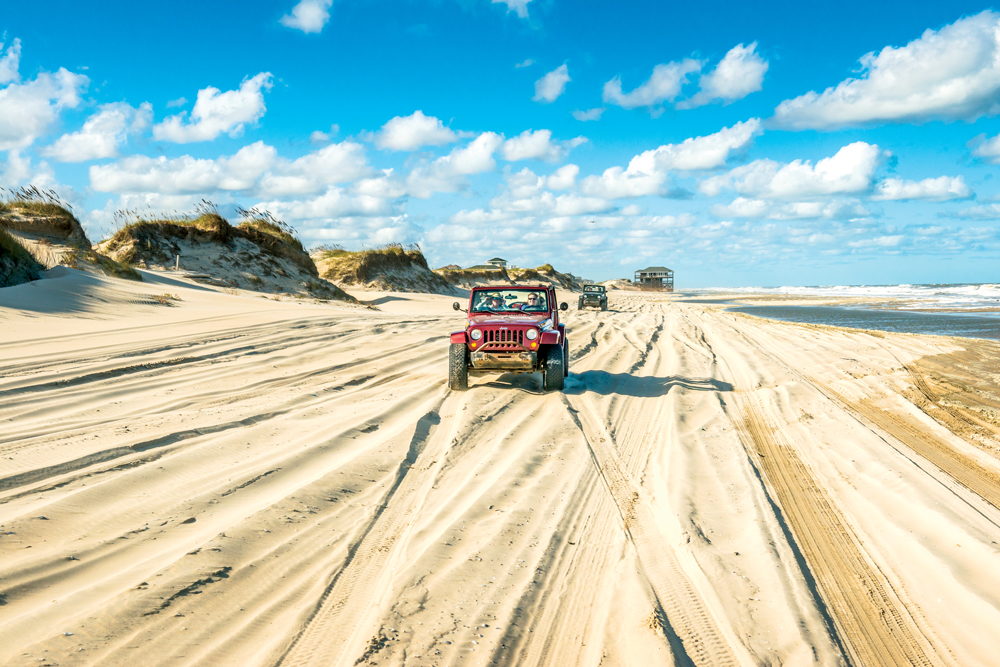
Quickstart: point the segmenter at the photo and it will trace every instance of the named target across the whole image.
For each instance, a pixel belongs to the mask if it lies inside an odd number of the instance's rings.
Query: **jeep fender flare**
[[[467,335],[465,330],[457,332],[452,332],[450,335],[450,343],[455,344],[467,344]]]
[[[539,341],[539,345],[560,345],[562,341],[562,331],[543,331],[540,336]]]

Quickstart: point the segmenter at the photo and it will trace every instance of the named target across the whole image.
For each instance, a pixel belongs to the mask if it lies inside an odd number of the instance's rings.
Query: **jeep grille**
[[[512,346],[523,347],[524,339],[524,331],[520,329],[485,329],[484,334],[483,345],[492,344],[498,347],[510,347]]]

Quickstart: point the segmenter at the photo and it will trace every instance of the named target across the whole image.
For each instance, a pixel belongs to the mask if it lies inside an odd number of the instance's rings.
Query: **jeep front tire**
[[[543,388],[547,391],[559,391],[563,389],[566,375],[565,356],[563,346],[551,346],[547,351],[543,371]]]
[[[450,389],[460,391],[468,390],[468,358],[465,344],[451,343],[449,353],[449,372],[448,385]]]

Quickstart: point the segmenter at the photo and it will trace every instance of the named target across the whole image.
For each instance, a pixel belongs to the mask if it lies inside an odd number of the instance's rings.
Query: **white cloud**
[[[509,12],[513,12],[521,18],[528,18],[527,5],[533,0],[492,0],[492,4],[503,4],[507,6]]]
[[[418,110],[409,116],[397,116],[386,122],[379,132],[375,137],[375,143],[380,148],[401,151],[411,151],[426,145],[442,145],[456,141],[458,136],[455,132],[444,126],[441,120],[435,117],[424,115],[422,111]]]
[[[350,189],[333,186],[314,198],[286,201],[267,201],[256,204],[256,207],[269,211],[281,219],[292,220],[327,219],[348,216],[372,216],[389,215],[394,212],[394,206],[391,199],[372,195],[355,192]]]
[[[5,84],[19,80],[19,60],[21,52],[21,43],[19,39],[15,38],[4,53],[4,42],[0,42],[0,84]]]
[[[262,91],[271,88],[272,75],[266,71],[242,82],[238,90],[222,91],[212,86],[198,91],[197,98],[188,123],[183,113],[169,117],[152,129],[155,139],[183,143],[211,140],[225,132],[232,136],[238,136],[246,124],[258,121],[266,110]]]
[[[591,196],[613,199],[651,195],[661,195],[666,194],[667,173],[660,170],[649,171],[627,170],[617,166],[606,169],[600,176],[593,175],[585,178],[581,184],[581,192]]]
[[[293,196],[314,194],[321,191],[328,185],[347,182],[368,175],[371,170],[365,158],[363,145],[352,142],[344,142],[330,144],[294,160],[277,159],[260,180],[258,190],[263,196]]]
[[[35,79],[22,83],[12,83],[0,89],[0,150],[20,149],[29,146],[55,122],[60,111],[66,108],[74,108],[80,103],[80,93],[88,84],[88,77],[60,69],[54,73],[42,72]]]
[[[491,132],[484,132],[467,145],[453,149],[449,154],[439,158],[428,164],[422,164],[412,170],[407,178],[407,190],[415,197],[426,198],[437,192],[456,192],[465,186],[465,176],[493,170],[496,165],[493,155],[503,143],[502,135]]]
[[[843,147],[833,156],[819,160],[814,166],[808,160],[797,160],[784,164],[769,160],[758,160],[744,166],[738,167],[724,174],[703,180],[700,185],[701,192],[713,196],[726,189],[731,189],[741,194],[761,198],[796,198],[822,195],[864,192],[870,188],[881,154],[878,146],[861,142],[855,142]]]
[[[975,156],[980,157],[993,164],[1000,164],[1000,134],[991,138],[987,138],[981,141],[976,147],[973,152]]]
[[[514,67],[518,69],[532,66],[535,62],[535,60],[531,58],[528,58],[515,64]]]
[[[717,205],[712,207],[712,213],[719,217],[750,218],[761,218],[766,216],[771,208],[770,203],[763,200],[742,197],[738,197],[727,205]]]
[[[762,131],[760,119],[752,118],[707,136],[689,138],[678,144],[667,144],[635,156],[629,164],[629,170],[647,171],[671,169],[680,170],[691,170],[710,169],[723,165],[733,152],[743,149]]]
[[[109,103],[101,106],[99,111],[86,120],[81,130],[63,135],[55,143],[43,150],[44,154],[63,162],[76,162],[117,156],[119,146],[125,142],[128,135],[143,130],[150,124],[153,109],[149,103],[144,103],[136,109],[125,103]]]
[[[90,184],[94,190],[102,192],[138,193],[147,192],[165,194],[208,193],[219,190],[248,190],[254,187],[258,180],[276,161],[276,150],[259,141],[242,148],[232,156],[213,159],[198,159],[188,156],[170,159],[163,157],[131,156],[107,165],[94,165],[89,168]]]
[[[972,196],[972,191],[961,176],[954,177],[946,176],[941,176],[936,178],[928,178],[918,181],[909,181],[897,178],[888,178],[876,184],[875,191],[872,198],[876,200],[904,200],[923,199],[939,201],[968,198]]]
[[[976,206],[964,209],[958,213],[955,217],[966,219],[987,220],[1000,219],[1000,204],[995,203]]]
[[[563,92],[567,83],[571,80],[568,71],[568,65],[564,64],[540,78],[535,84],[535,93],[533,100],[539,102],[551,103],[560,96]]]
[[[33,185],[39,187],[51,187],[56,185],[55,175],[48,163],[43,162],[38,165],[34,165],[29,157],[22,155],[19,150],[11,150],[7,152],[6,159],[0,166],[0,182],[9,187],[15,187],[25,185]]]
[[[258,141],[243,147],[231,156],[212,159],[200,159],[189,156],[175,158],[136,156],[127,157],[110,164],[92,166],[89,171],[91,187],[100,192],[178,194],[209,193],[224,191],[250,192],[265,197],[278,197],[311,195],[325,191],[332,185],[352,181],[369,175],[372,169],[367,165],[362,145],[350,142],[332,144],[293,160],[280,158],[273,147]]]
[[[859,59],[864,70],[861,77],[847,79],[821,93],[811,92],[783,102],[776,109],[774,120],[778,125],[792,129],[831,128],[874,122],[917,122],[933,118],[970,120],[1000,112],[1000,14],[986,10],[977,15],[959,20],[936,31],[928,30],[919,38],[902,47],[887,46],[877,53],[871,52]]]
[[[606,109],[602,107],[598,107],[586,110],[575,110],[571,113],[575,119],[581,122],[586,122],[599,120]]]
[[[300,0],[292,9],[290,14],[281,17],[280,23],[287,27],[299,30],[305,33],[320,33],[329,19],[329,10],[332,4],[332,0]]]
[[[866,248],[892,248],[900,245],[904,239],[904,235],[884,235],[873,238],[847,242],[848,247],[861,249]]]
[[[757,43],[755,42],[747,46],[740,44],[732,48],[712,71],[701,76],[700,81],[700,91],[690,99],[677,104],[678,109],[689,109],[704,105],[716,100],[730,102],[744,97],[761,89],[764,75],[769,65],[756,51]]]
[[[794,202],[779,204],[763,200],[738,197],[727,205],[717,205],[712,207],[712,213],[719,217],[754,219],[767,218],[775,220],[837,219],[852,219],[866,216],[870,214],[857,200],[813,201]]]
[[[617,76],[605,83],[603,91],[603,100],[607,103],[618,105],[624,108],[653,107],[665,101],[673,101],[679,94],[689,74],[700,70],[702,63],[693,59],[685,59],[682,61],[656,65],[647,81],[629,93],[623,93],[621,78]]]
[[[551,161],[561,160],[567,152],[587,141],[582,137],[577,137],[571,140],[560,142],[553,142],[551,130],[544,129],[535,131],[527,130],[503,143],[501,151],[504,159],[508,161],[516,161],[530,159],[537,159]]]
[[[594,196],[609,198],[620,198],[667,194],[668,171],[673,170],[694,170],[715,168],[724,164],[733,151],[742,150],[760,131],[760,119],[749,119],[710,135],[687,139],[679,144],[669,144],[638,154],[632,158],[626,168],[614,167],[607,169],[599,176],[590,176],[584,179],[581,185],[581,192]]]
[[[579,167],[574,164],[567,164],[558,169],[546,178],[546,186],[552,190],[569,190],[575,185],[575,181],[579,172]]]

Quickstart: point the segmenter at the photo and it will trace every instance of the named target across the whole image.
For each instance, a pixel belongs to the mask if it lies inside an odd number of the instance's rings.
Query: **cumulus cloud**
[[[783,199],[809,197],[823,195],[860,193],[868,190],[871,186],[881,153],[879,146],[860,142],[855,142],[841,148],[835,155],[819,160],[814,166],[809,160],[797,160],[784,164],[771,160],[758,160],[734,169],[724,174],[708,178],[701,182],[700,189],[704,194],[714,196],[727,189],[735,190],[738,194],[766,199],[777,198]]]
[[[972,196],[972,191],[961,176],[954,177],[946,176],[942,176],[935,178],[928,178],[918,181],[909,181],[897,178],[888,178],[876,184],[874,193],[872,198],[876,200],[910,200],[919,199],[941,201],[956,199],[964,199]]]
[[[742,197],[738,197],[727,205],[717,205],[712,207],[712,213],[719,217],[753,219],[767,218],[777,220],[836,219],[852,219],[866,216],[870,213],[855,199],[828,201],[808,201],[784,203]]]
[[[984,139],[977,145],[973,151],[974,155],[994,164],[1000,164],[1000,135]]]
[[[61,68],[54,73],[42,72],[35,79],[21,83],[11,83],[0,89],[0,150],[22,149],[30,145],[49,129],[63,109],[76,107],[80,101],[80,94],[89,82],[86,76],[75,74]]]
[[[279,157],[273,147],[258,141],[243,147],[231,156],[212,159],[183,156],[177,158],[130,156],[109,164],[92,166],[89,170],[91,188],[101,192],[134,193],[155,192],[163,194],[184,194],[238,191],[273,197],[310,195],[324,191],[331,185],[355,180],[369,175],[372,171],[366,162],[362,145],[350,142],[332,144],[293,160]]]
[[[561,167],[547,177],[546,182],[546,186],[552,190],[570,190],[575,184],[576,179],[579,173],[579,167],[574,164],[568,164]]]
[[[563,92],[567,83],[571,80],[568,71],[568,65],[564,64],[540,78],[535,84],[535,93],[533,100],[537,102],[551,103],[560,96]]]
[[[450,129],[444,126],[441,120],[435,117],[424,115],[422,111],[418,110],[408,116],[398,116],[388,120],[375,137],[375,143],[380,148],[401,151],[411,151],[424,146],[433,145],[441,145],[454,142],[458,139],[458,135]]]
[[[987,220],[1000,219],[1000,204],[992,203],[966,208],[959,212],[955,217],[964,219],[981,220]]]
[[[527,5],[533,0],[492,0],[492,4],[503,4],[507,6],[508,12],[513,12],[521,18],[527,18],[528,16]]]
[[[1000,14],[989,10],[977,15],[959,20],[938,30],[927,30],[917,39],[902,47],[887,46],[877,53],[871,52],[859,59],[864,73],[859,77],[847,79],[821,93],[813,91],[781,103],[775,111],[774,121],[777,125],[792,129],[823,129],[878,122],[917,122],[930,119],[969,120],[1000,112]]]
[[[581,122],[586,122],[599,120],[606,109],[602,107],[598,107],[586,110],[575,110],[571,113],[575,119]]]
[[[527,130],[503,143],[501,151],[503,158],[508,161],[516,161],[530,159],[536,159],[550,161],[559,161],[572,149],[586,142],[585,138],[579,137],[566,141],[552,141],[552,134],[550,130],[544,129],[535,131]]]
[[[492,132],[484,132],[467,145],[453,149],[450,153],[431,162],[419,165],[412,170],[407,179],[407,190],[415,197],[426,198],[437,192],[455,192],[465,187],[465,176],[493,170],[496,165],[493,155],[503,143],[503,136]]]
[[[29,156],[22,155],[19,150],[11,150],[7,152],[6,158],[0,165],[0,182],[9,187],[15,187],[29,184],[39,187],[51,187],[56,185],[55,176],[50,166],[45,161],[35,166]]]
[[[762,131],[760,119],[752,118],[709,135],[689,138],[678,144],[667,144],[635,156],[628,166],[630,170],[648,171],[669,169],[680,170],[696,170],[716,168],[724,164],[732,153],[744,149]]]
[[[733,152],[743,149],[761,130],[760,120],[754,118],[736,124],[713,134],[700,137],[689,138],[678,144],[667,144],[634,156],[625,168],[617,167],[608,168],[601,175],[588,176],[581,184],[581,191],[586,194],[613,199],[620,198],[667,194],[668,173],[672,170],[691,170],[712,169],[725,163]]]
[[[242,82],[239,89],[222,92],[218,88],[208,87],[198,91],[197,98],[189,120],[184,113],[169,117],[153,128],[154,139],[180,143],[186,143],[211,140],[223,133],[238,137],[246,124],[258,121],[266,110],[263,91],[271,88],[272,75],[268,72],[263,72]]]
[[[372,172],[366,160],[363,146],[354,142],[343,142],[330,144],[294,160],[276,159],[266,174],[260,179],[258,190],[265,196],[297,196],[313,194],[319,192],[331,184],[348,182],[366,176]]]
[[[62,162],[76,162],[117,156],[119,147],[125,142],[128,135],[138,132],[148,127],[152,116],[152,106],[145,102],[136,109],[125,103],[102,104],[99,111],[86,120],[81,130],[63,135],[55,143],[43,150],[43,154],[54,158]]]
[[[320,33],[329,19],[329,10],[332,4],[332,0],[300,0],[292,9],[290,13],[280,18],[280,24],[293,29],[299,30],[305,33]]]
[[[0,85],[16,81],[19,79],[19,62],[21,51],[21,44],[20,40],[15,38],[9,46],[5,48],[3,42],[0,42]]]
[[[704,105],[716,100],[728,102],[740,99],[761,89],[764,76],[769,65],[756,51],[757,43],[753,42],[749,45],[740,44],[732,48],[712,71],[700,76],[700,91],[689,99],[677,104],[678,109],[689,109]]]
[[[680,93],[682,87],[691,73],[700,71],[702,63],[693,59],[685,59],[681,61],[656,65],[647,81],[628,93],[623,92],[621,78],[616,77],[606,82],[603,89],[603,100],[607,103],[614,104],[623,108],[654,107],[665,101],[673,101]]]
[[[665,195],[667,190],[667,172],[660,170],[646,171],[627,169],[615,166],[607,169],[599,176],[595,175],[586,177],[582,182],[580,188],[583,193],[591,196],[612,199],[653,195]]]
[[[276,161],[276,150],[260,141],[242,148],[232,156],[213,159],[200,159],[187,156],[170,159],[163,157],[131,156],[107,165],[94,165],[89,168],[90,184],[95,191],[127,193],[156,192],[163,194],[208,193],[220,190],[248,190],[254,187],[258,180]]]

